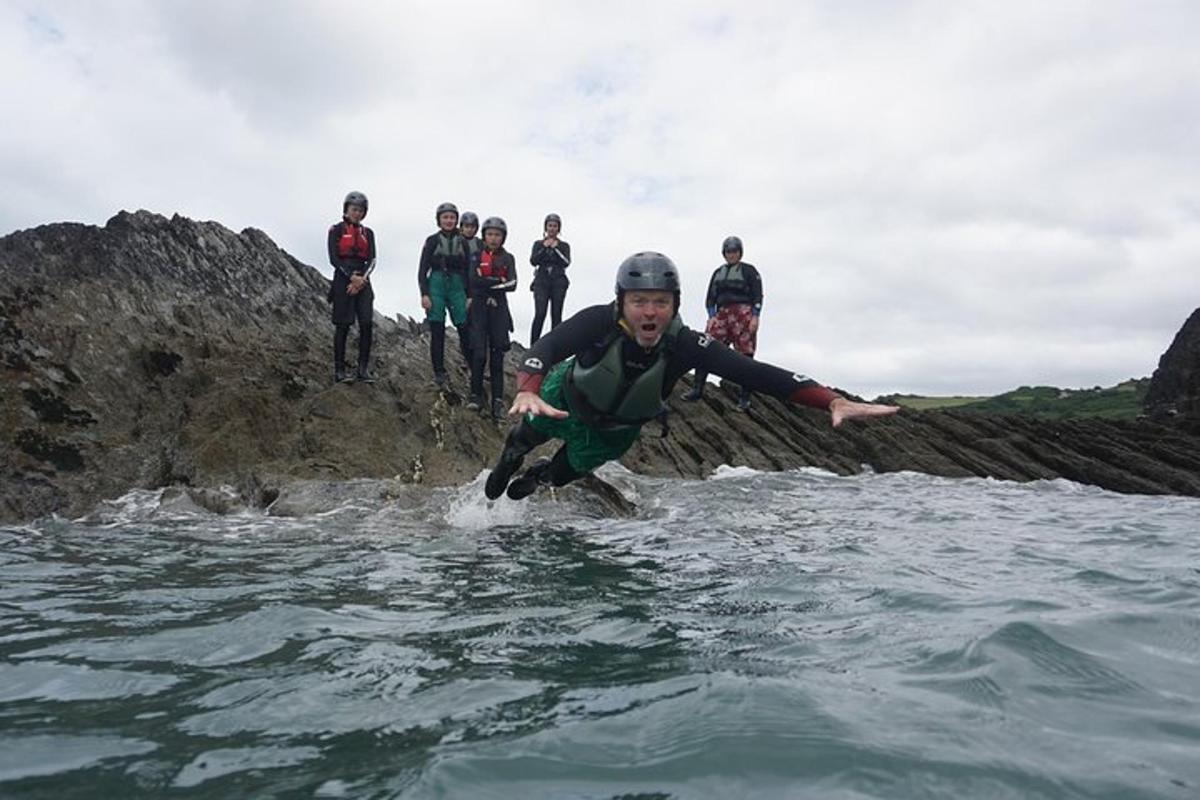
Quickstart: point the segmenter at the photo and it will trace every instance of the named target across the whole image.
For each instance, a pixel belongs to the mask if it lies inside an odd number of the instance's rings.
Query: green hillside
[[[932,397],[898,394],[879,398],[879,402],[889,402],[918,410],[946,408],[985,414],[1012,414],[1047,419],[1061,419],[1081,417],[1101,417],[1113,419],[1133,419],[1142,413],[1143,401],[1150,382],[1148,378],[1128,380],[1112,387],[1084,389],[1063,389],[1047,386],[1023,387],[992,397]]]

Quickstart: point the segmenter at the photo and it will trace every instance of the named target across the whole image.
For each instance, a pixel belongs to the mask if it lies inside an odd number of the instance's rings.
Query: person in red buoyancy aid
[[[489,362],[492,394],[491,412],[495,420],[505,419],[504,383],[504,356],[511,346],[509,335],[514,329],[506,295],[515,290],[517,283],[515,258],[503,248],[507,233],[506,221],[498,217],[489,217],[482,223],[483,249],[472,254],[468,271],[470,300],[468,310],[471,363],[471,384],[468,408],[475,410],[483,406],[483,376],[485,359]]]
[[[329,259],[334,269],[330,298],[332,302],[332,320],[335,327],[334,352],[334,382],[347,382],[355,379],[361,382],[374,382],[368,368],[373,332],[373,290],[370,283],[370,276],[375,266],[377,255],[374,232],[361,223],[368,210],[368,199],[362,192],[352,191],[344,199],[342,221],[330,227],[327,242]],[[356,320],[359,328],[357,371],[353,379],[348,376],[345,367],[345,352],[349,329]]]

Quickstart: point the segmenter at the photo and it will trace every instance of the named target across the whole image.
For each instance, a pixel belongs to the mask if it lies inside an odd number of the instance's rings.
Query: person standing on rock
[[[544,236],[533,243],[530,262],[536,269],[531,285],[535,303],[535,312],[531,330],[530,347],[541,337],[548,304],[551,312],[551,331],[561,323],[565,296],[570,283],[566,271],[571,262],[571,252],[569,243],[558,238],[561,230],[561,219],[558,214],[550,213],[544,220]]]
[[[730,235],[723,242],[721,250],[726,263],[716,269],[711,277],[705,303],[708,316],[705,334],[750,358],[754,357],[763,298],[761,277],[754,266],[742,261],[743,245],[739,237]],[[692,390],[682,398],[690,402],[702,398],[708,372],[697,369]],[[736,409],[745,412],[750,408],[750,389],[742,385]]]
[[[332,303],[332,320],[335,327],[334,348],[334,382],[349,382],[345,367],[345,350],[350,326],[357,320],[359,331],[357,369],[355,379],[361,382],[374,382],[368,370],[373,331],[373,290],[369,281],[377,256],[374,232],[362,224],[368,210],[368,200],[364,193],[353,191],[346,195],[343,205],[343,220],[329,228],[327,240],[328,255],[334,271],[330,296]]]
[[[468,408],[478,410],[483,404],[483,378],[485,359],[490,363],[491,391],[492,398],[491,409],[493,418],[501,422],[505,416],[504,389],[504,358],[511,345],[509,334],[514,329],[506,295],[515,290],[517,283],[515,259],[503,247],[507,234],[506,222],[500,217],[488,217],[482,227],[484,249],[472,256],[469,278],[470,303],[468,312],[471,355],[471,384]]]
[[[419,263],[418,278],[422,307],[426,312],[431,338],[430,351],[435,383],[441,390],[446,387],[448,379],[444,363],[445,337],[445,319],[447,310],[458,332],[461,352],[466,363],[470,363],[466,322],[466,281],[468,244],[458,229],[459,214],[456,205],[447,202],[438,205],[435,215],[439,230],[427,238],[422,249]]]
[[[542,338],[526,352],[517,374],[517,393],[509,413],[524,415],[508,435],[503,451],[486,481],[485,494],[491,500],[505,493],[512,499],[522,499],[544,485],[562,486],[585,475],[607,461],[619,458],[635,443],[642,426],[659,415],[676,382],[691,369],[704,369],[783,400],[829,410],[835,428],[845,420],[895,414],[899,407],[855,402],[840,396],[808,377],[748,358],[701,334],[685,327],[679,317],[680,285],[677,266],[661,253],[643,252],[628,257],[617,270],[615,303],[587,307]],[[553,457],[541,459],[513,481],[527,453],[552,438],[563,442]]]
[[[482,248],[482,242],[477,235],[479,232],[479,221],[478,216],[473,212],[464,210],[459,221],[459,229],[467,245],[467,250],[468,260],[475,256]]]

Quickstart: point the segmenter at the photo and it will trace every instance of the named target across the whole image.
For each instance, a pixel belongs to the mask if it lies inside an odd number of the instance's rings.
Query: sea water
[[[633,518],[608,518],[567,495],[485,504],[479,479],[460,489],[434,491],[417,503],[352,502],[305,518],[279,518],[257,511],[223,516],[170,509],[154,492],[135,492],[79,520],[49,519],[0,529],[0,797],[688,798],[1200,798],[1200,500],[1122,495],[1059,481],[1021,484],[897,474],[839,477],[812,470],[775,474],[728,468],[703,481],[652,480],[609,466],[603,474],[639,506]]]

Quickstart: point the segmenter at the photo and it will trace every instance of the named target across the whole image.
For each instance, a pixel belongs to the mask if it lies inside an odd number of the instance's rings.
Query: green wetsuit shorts
[[[527,423],[544,435],[565,441],[569,466],[577,472],[588,473],[608,461],[619,459],[637,440],[641,429],[641,425],[610,430],[599,430],[590,428],[574,415],[563,419],[526,415]],[[555,366],[543,381],[540,392],[541,398],[556,408],[567,410],[563,382],[573,359],[569,359]]]
[[[466,323],[467,319],[465,287],[463,277],[456,273],[450,273],[439,270],[432,270],[429,275],[429,296],[432,304],[426,313],[427,321],[444,324],[447,310],[448,310],[453,324],[457,327]]]

